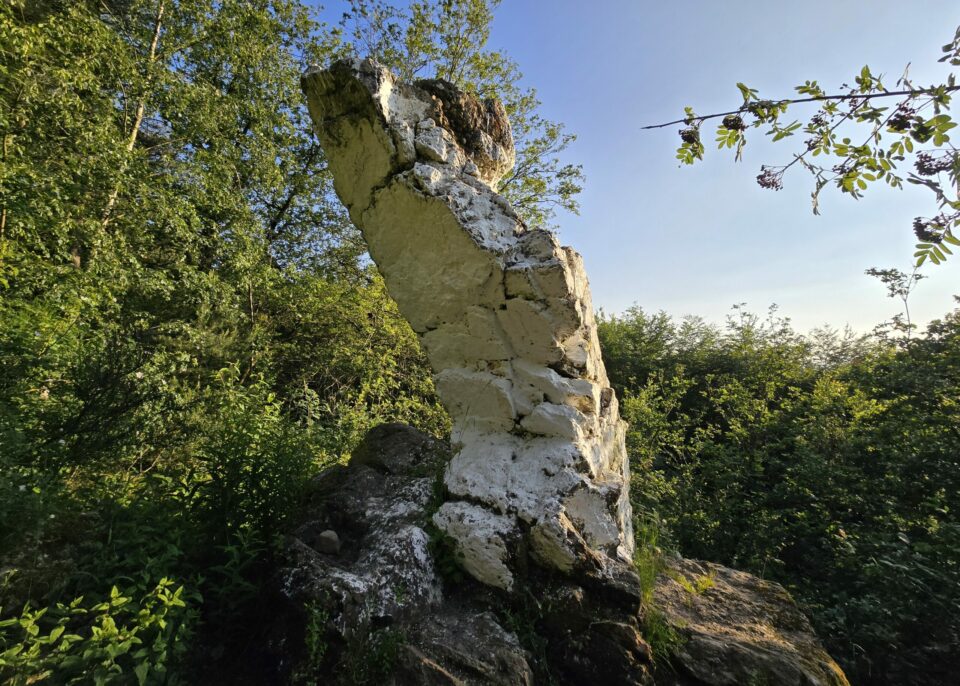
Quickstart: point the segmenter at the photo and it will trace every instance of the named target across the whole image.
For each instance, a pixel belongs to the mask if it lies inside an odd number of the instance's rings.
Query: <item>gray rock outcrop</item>
[[[844,673],[822,646],[809,622],[783,587],[750,574],[712,563],[676,558],[658,578],[654,592],[653,606],[678,636],[678,644],[667,668],[658,671],[655,683],[665,686],[850,686]]]
[[[453,421],[453,457],[443,477],[449,497],[434,515],[434,523],[456,541],[464,569],[480,583],[510,591],[528,559],[540,567],[575,575],[591,574],[632,560],[633,541],[623,423],[602,363],[588,284],[580,255],[559,245],[549,231],[526,227],[495,187],[514,162],[514,148],[504,108],[495,101],[481,101],[443,81],[397,82],[389,71],[369,61],[348,61],[306,72],[302,85],[339,194],[362,233],[391,295],[420,338],[435,373],[436,390]]]
[[[284,567],[278,571],[270,591],[274,627],[269,645],[274,681],[313,683],[324,674],[330,683],[353,686],[357,683],[462,686],[532,686],[537,675],[570,686],[589,682],[595,676],[607,684],[649,684],[649,650],[638,629],[639,591],[634,574],[624,573],[619,578],[595,577],[580,585],[554,573],[539,576],[521,592],[507,593],[457,573],[459,561],[431,520],[439,505],[438,478],[450,458],[448,446],[407,426],[391,423],[372,430],[348,465],[332,467],[314,479],[302,520],[287,543]],[[383,664],[383,672],[351,677],[351,664]],[[330,553],[322,534],[336,530],[340,546],[338,553]]]
[[[266,660],[275,671],[246,683],[320,683],[341,686],[376,684],[380,686],[531,686],[536,683],[685,686],[849,686],[840,669],[823,649],[805,618],[782,587],[718,565],[674,558],[656,580],[651,611],[675,634],[675,641],[654,658],[639,626],[640,589],[635,576],[622,568],[619,576],[598,576],[577,580],[556,572],[529,571],[525,590],[508,593],[457,574],[455,560],[430,520],[440,503],[438,478],[450,457],[448,446],[407,426],[392,423],[371,430],[349,464],[336,466],[315,477],[300,523],[288,542],[284,567],[277,572],[269,595],[273,625]],[[324,540],[327,531],[336,531],[341,546],[334,554]]]

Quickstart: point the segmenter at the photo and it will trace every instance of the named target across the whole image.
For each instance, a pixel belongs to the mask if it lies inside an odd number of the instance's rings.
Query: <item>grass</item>
[[[670,656],[676,653],[684,642],[684,638],[677,629],[656,606],[654,600],[654,593],[657,575],[663,570],[663,553],[660,543],[660,522],[653,516],[636,518],[634,526],[635,536],[634,565],[640,580],[643,617],[641,628],[644,638],[650,646],[655,663],[669,663]],[[713,579],[709,578],[709,586],[713,585]],[[695,590],[696,586],[690,585],[691,590]]]

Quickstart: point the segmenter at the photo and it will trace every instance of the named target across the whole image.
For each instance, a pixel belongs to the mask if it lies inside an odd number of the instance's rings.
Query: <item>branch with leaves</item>
[[[733,110],[700,116],[688,106],[682,119],[641,128],[654,129],[680,125],[681,144],[675,157],[687,166],[703,159],[705,149],[700,131],[707,120],[720,119],[715,138],[718,149],[734,149],[735,160],[741,161],[748,128],[768,127],[765,133],[777,142],[800,133],[806,135],[801,150],[794,153],[791,161],[781,165],[762,165],[757,180],[761,187],[780,191],[785,173],[796,165],[813,175],[812,208],[818,215],[820,192],[829,185],[858,200],[871,183],[882,182],[893,188],[903,188],[903,181],[928,188],[934,194],[937,210],[931,217],[916,217],[912,226],[918,241],[914,255],[918,267],[928,260],[939,265],[960,243],[956,230],[960,225],[960,150],[952,144],[949,132],[957,126],[949,112],[953,94],[960,89],[952,72],[940,85],[916,86],[904,71],[893,90],[886,89],[880,77],[864,66],[852,85],[843,84],[837,93],[829,94],[814,80],[794,88],[801,97],[775,100],[762,99],[756,90],[738,82],[743,104]],[[960,26],[951,42],[943,46],[944,55],[939,61],[960,67]],[[793,106],[819,102],[819,108],[805,123],[785,117]],[[900,168],[913,166],[905,175]],[[888,99],[893,99],[890,105],[881,104]]]
[[[502,101],[509,115],[518,160],[512,174],[501,182],[498,191],[508,199],[526,223],[532,226],[551,226],[556,209],[579,213],[578,195],[582,189],[584,178],[581,165],[562,162],[562,155],[576,138],[565,132],[562,124],[551,121],[539,114],[540,103],[535,90],[522,87],[519,66],[502,52],[487,49],[494,13],[501,0],[420,0],[401,7],[385,0],[349,0],[349,11],[344,13],[339,29],[347,51],[358,57],[370,57],[391,68],[401,80],[414,81],[420,78],[441,78],[483,98],[495,97]]]

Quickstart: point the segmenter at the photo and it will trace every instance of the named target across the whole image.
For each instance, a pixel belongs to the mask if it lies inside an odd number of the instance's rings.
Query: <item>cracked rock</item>
[[[376,62],[354,60],[306,71],[302,86],[340,196],[363,235],[392,297],[419,336],[435,373],[437,393],[452,418],[454,456],[443,477],[453,499],[434,520],[459,546],[470,575],[487,584],[510,589],[518,550],[540,550],[534,562],[567,573],[579,567],[569,561],[586,555],[601,566],[629,563],[633,549],[624,430],[602,362],[590,294],[581,258],[570,248],[561,247],[550,232],[526,226],[495,188],[516,160],[509,122],[500,102],[480,100],[439,79],[404,85]]]

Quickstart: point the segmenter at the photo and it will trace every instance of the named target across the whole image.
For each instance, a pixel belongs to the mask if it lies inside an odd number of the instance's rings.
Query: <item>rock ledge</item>
[[[782,587],[722,566],[676,559],[656,582],[655,607],[683,639],[668,664],[659,656],[655,670],[650,647],[642,638],[639,579],[628,566],[616,573],[575,578],[529,565],[529,576],[509,593],[457,573],[458,561],[430,519],[443,497],[439,476],[450,456],[445,444],[402,424],[388,424],[372,430],[349,465],[333,467],[315,478],[310,501],[287,547],[287,563],[273,578],[274,626],[269,643],[277,683],[287,680],[352,686],[346,664],[380,664],[384,670],[367,683],[401,686],[528,686],[549,681],[564,686],[587,684],[697,686],[769,685],[800,686],[848,686],[843,674],[822,648],[806,620]],[[333,554],[320,534],[335,531],[341,547]]]

